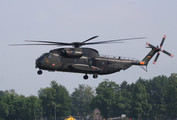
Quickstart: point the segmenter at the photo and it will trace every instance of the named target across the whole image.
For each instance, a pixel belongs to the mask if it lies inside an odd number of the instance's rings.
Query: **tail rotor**
[[[160,54],[160,51],[171,57],[173,57],[173,54],[170,53],[165,50],[162,50],[162,47],[165,40],[166,39],[166,35],[164,35],[161,42],[160,47],[158,46],[156,47],[148,43],[146,43],[150,48],[154,49],[157,54],[153,63],[154,65],[156,63]]]

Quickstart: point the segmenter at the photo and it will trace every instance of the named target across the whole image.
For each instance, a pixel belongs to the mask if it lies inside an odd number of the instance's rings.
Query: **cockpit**
[[[36,68],[44,69],[45,66],[46,68],[46,62],[47,64],[48,65],[49,65],[48,62],[49,64],[51,60],[52,61],[56,59],[58,60],[61,58],[58,56],[61,56],[57,53],[46,53],[42,54],[37,60],[36,58]]]
[[[45,53],[41,55],[38,59],[39,60],[41,60],[47,57],[50,53]]]

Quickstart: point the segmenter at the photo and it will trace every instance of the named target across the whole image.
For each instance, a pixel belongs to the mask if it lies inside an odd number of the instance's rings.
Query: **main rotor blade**
[[[144,39],[148,37],[140,37],[138,38],[132,38],[122,39],[112,40],[104,41],[96,42],[86,43],[83,45],[90,45],[97,44],[101,44],[114,43],[119,43],[119,41],[133,40],[138,39]]]
[[[83,43],[87,42],[98,37],[99,36],[95,36],[93,37],[92,37],[82,42]]]
[[[166,35],[164,35],[162,41],[160,45],[160,48],[162,48],[162,46],[166,37]]]
[[[153,63],[154,65],[156,63],[158,58],[160,54],[159,52],[158,52],[155,59]]]
[[[57,45],[55,44],[9,44],[9,46],[25,46],[30,45],[28,46],[33,45]],[[64,45],[59,45],[62,46]]]
[[[172,57],[173,57],[173,54],[170,53],[164,50],[162,50],[162,52]]]
[[[59,42],[45,41],[30,40],[24,40],[27,42],[38,42],[42,44],[12,44],[11,45],[11,46],[15,46],[30,45],[52,45],[65,46],[69,46],[80,47],[84,45],[89,45],[98,44],[102,44],[117,43],[123,43],[120,41],[131,40],[140,39],[144,39],[148,37],[131,38],[123,39],[111,40],[105,41],[95,42],[85,43],[93,39],[98,37],[99,36],[95,36],[93,37],[92,37],[88,39],[83,42],[75,42],[69,43]],[[43,44],[41,43],[45,43]]]
[[[84,45],[93,45],[102,44],[106,44],[119,43],[125,43],[123,42],[93,42],[91,43],[84,43]]]
[[[69,43],[57,42],[45,41],[41,41],[29,40],[24,40],[27,42],[38,42],[45,43],[49,43],[57,45],[63,45],[61,46],[65,45],[69,45],[68,46],[73,44]],[[49,44],[45,44],[43,45],[47,45]]]

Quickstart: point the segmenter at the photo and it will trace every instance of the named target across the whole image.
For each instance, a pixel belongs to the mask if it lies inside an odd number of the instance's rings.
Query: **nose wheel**
[[[95,79],[99,77],[98,76],[97,74],[93,74],[93,78]]]
[[[86,74],[82,77],[86,80],[88,79],[88,75]]]
[[[41,75],[43,73],[42,70],[38,70],[37,73],[39,75]]]

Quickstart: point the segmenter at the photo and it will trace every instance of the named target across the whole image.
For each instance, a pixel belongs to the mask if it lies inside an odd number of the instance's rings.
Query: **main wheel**
[[[37,72],[39,76],[40,75],[43,73],[42,70],[38,70]]]
[[[86,80],[87,78],[88,80],[88,75],[87,74],[82,77]]]
[[[93,74],[93,78],[96,78],[94,79],[98,78],[98,75],[97,74]]]

